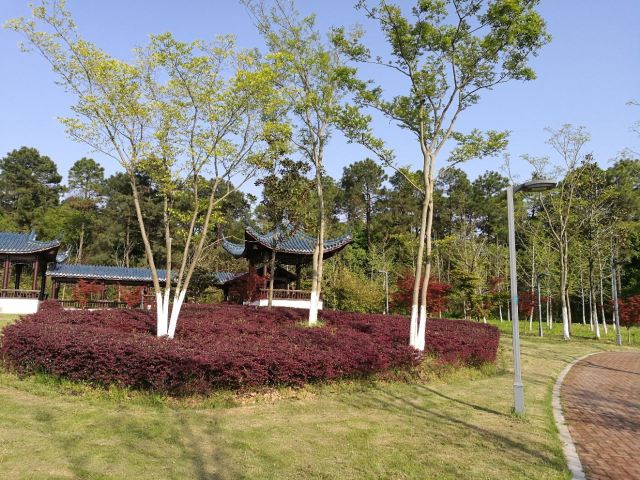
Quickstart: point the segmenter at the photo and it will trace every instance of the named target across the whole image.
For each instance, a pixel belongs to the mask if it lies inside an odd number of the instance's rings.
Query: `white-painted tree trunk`
[[[601,338],[599,321],[598,318],[597,307],[594,305],[591,316],[592,318],[592,325],[594,325],[595,329],[595,335],[597,339]]]
[[[602,268],[600,264],[600,306],[602,322],[605,335],[609,334],[608,333],[608,329],[606,319],[604,304],[603,284],[604,284]]]
[[[562,310],[563,332],[563,338],[566,340],[570,339],[569,324],[569,320],[566,302],[566,300],[565,300],[562,305]]]
[[[165,308],[165,297],[163,298],[162,292],[156,292],[156,304],[157,326],[157,336],[162,337],[167,335],[168,325],[168,317],[166,313],[167,311]]]
[[[182,289],[176,299],[175,295],[171,311],[171,315],[168,328],[168,338],[174,338],[177,324],[178,317],[186,295],[186,290]]]
[[[594,310],[594,306],[592,300],[592,293],[590,290],[589,295],[589,308],[590,328],[593,332],[595,327],[594,322],[594,316],[593,314]],[[597,317],[596,315],[596,319],[597,321]]]
[[[418,304],[413,304],[411,308],[410,332],[410,346],[416,348],[416,344],[418,325]]]
[[[318,309],[319,305],[317,292],[313,288],[310,294],[310,302],[309,321],[309,325],[316,325],[318,321]]]
[[[425,305],[421,305],[419,311],[419,318],[418,329],[415,348],[420,351],[424,351],[426,343],[426,331],[427,313]]]
[[[502,306],[500,303],[499,308],[499,318],[500,322],[503,322],[503,317]]]

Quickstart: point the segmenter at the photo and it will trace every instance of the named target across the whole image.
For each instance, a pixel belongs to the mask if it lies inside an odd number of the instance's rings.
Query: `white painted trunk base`
[[[415,348],[420,351],[424,351],[426,344],[426,325],[427,317],[426,306],[420,306],[419,313],[419,318],[417,336],[415,340]]]
[[[165,309],[165,305],[163,296],[160,292],[156,292],[156,304],[157,326],[157,336],[160,337],[166,336],[168,328],[168,320],[167,309]]]
[[[316,325],[318,321],[319,295],[316,292],[312,290],[310,296],[309,321],[309,325]]]
[[[409,342],[410,346],[416,347],[417,332],[418,324],[418,305],[414,304],[411,308],[410,329]]]
[[[570,339],[569,324],[568,313],[566,305],[563,305],[562,308],[563,333],[563,338],[566,340]]]
[[[180,311],[186,295],[186,290],[182,290],[179,295],[177,300],[174,295],[174,300],[171,312],[167,334],[169,338],[174,338],[175,332]]]

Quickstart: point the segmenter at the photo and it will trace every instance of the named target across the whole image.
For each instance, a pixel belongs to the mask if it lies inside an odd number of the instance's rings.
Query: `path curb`
[[[576,359],[567,365],[562,371],[555,382],[552,393],[552,408],[555,421],[563,447],[564,455],[573,480],[586,480],[586,478],[572,438],[567,425],[562,411],[560,394],[563,381],[570,369],[578,362],[586,358],[600,352],[593,352]]]

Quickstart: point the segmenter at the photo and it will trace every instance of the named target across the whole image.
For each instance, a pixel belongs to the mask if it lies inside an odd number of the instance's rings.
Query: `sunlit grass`
[[[6,314],[0,314],[0,330],[6,326],[12,323],[20,317],[18,315]]]
[[[596,340],[595,331],[591,329],[589,324],[573,323],[571,326],[570,332],[572,339],[580,341],[585,340]],[[520,328],[519,332],[521,337],[539,337],[539,323],[535,315],[532,325],[526,320],[520,320],[519,324]],[[624,345],[640,346],[640,327],[632,327],[630,331],[622,326],[621,331],[622,340]],[[550,328],[547,324],[543,315],[543,336],[551,339],[562,340],[562,323],[554,322]],[[606,334],[603,327],[600,323],[600,338],[599,342],[606,344],[615,344],[616,340],[615,326],[608,322]],[[501,322],[497,319],[490,319],[489,323],[498,326],[502,333],[512,334],[512,326],[511,322],[505,320]]]

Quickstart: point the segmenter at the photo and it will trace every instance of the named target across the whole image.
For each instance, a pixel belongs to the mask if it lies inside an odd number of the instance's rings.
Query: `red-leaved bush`
[[[320,316],[325,325],[316,329],[303,326],[307,311],[292,309],[266,309],[223,304],[219,305],[185,305],[174,340],[154,337],[155,321],[152,313],[137,310],[65,311],[51,306],[4,328],[0,351],[6,366],[20,373],[42,371],[72,379],[106,385],[111,384],[176,394],[203,393],[219,388],[238,388],[268,385],[301,385],[308,382],[366,375],[392,368],[407,368],[417,364],[421,357],[408,344],[408,319],[404,317],[323,311]],[[427,351],[447,363],[477,364],[495,361],[499,337],[497,327],[456,320],[428,320]]]
[[[85,308],[88,301],[93,299],[94,295],[97,296],[101,296],[105,289],[105,286],[94,281],[80,280],[72,289],[72,296],[78,303],[81,308]]]
[[[448,297],[451,292],[452,288],[450,284],[438,282],[434,278],[430,277],[428,288],[427,305],[427,310],[432,314],[444,311],[447,307],[447,303]],[[415,277],[412,272],[406,272],[397,279],[397,290],[392,297],[392,303],[394,308],[407,312],[410,310],[412,302],[413,286]]]

